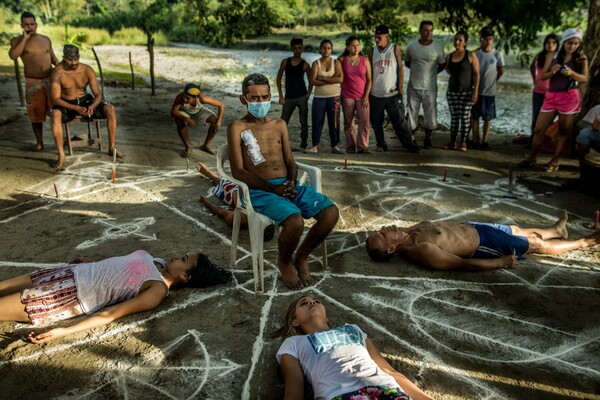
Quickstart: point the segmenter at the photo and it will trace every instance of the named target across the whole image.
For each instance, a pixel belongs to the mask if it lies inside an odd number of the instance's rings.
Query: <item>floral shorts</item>
[[[346,393],[332,398],[332,400],[411,400],[410,396],[404,393],[399,387],[379,386],[367,386],[352,392]]]

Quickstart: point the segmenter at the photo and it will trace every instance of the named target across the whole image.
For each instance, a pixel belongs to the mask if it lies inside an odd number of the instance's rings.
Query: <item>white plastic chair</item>
[[[237,245],[239,237],[241,214],[246,214],[248,221],[255,288],[255,293],[260,293],[264,292],[264,267],[263,248],[264,230],[272,224],[271,220],[266,216],[255,211],[251,204],[248,186],[244,183],[232,177],[224,171],[224,165],[228,159],[228,145],[224,144],[219,147],[217,154],[217,168],[221,177],[234,183],[238,186],[237,197],[237,206],[234,211],[234,217],[230,258],[230,266],[234,267],[237,260]],[[297,162],[298,170],[305,172],[299,180],[302,184],[307,175],[310,180],[311,186],[318,192],[322,192],[321,175],[321,169]],[[321,245],[323,250],[323,258],[322,262],[325,269],[328,267],[327,258],[327,248],[325,239]],[[245,207],[242,206],[241,197],[243,196]]]

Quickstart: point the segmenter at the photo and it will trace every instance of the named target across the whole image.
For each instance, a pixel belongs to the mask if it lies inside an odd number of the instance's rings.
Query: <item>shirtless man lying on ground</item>
[[[442,222],[422,222],[407,228],[399,228],[395,226],[387,226],[371,234],[366,241],[367,252],[374,261],[382,262],[391,259],[395,253],[402,253],[410,260],[424,267],[437,270],[457,270],[478,271],[502,268],[514,268],[518,259],[529,253],[548,254],[561,254],[568,251],[600,245],[600,231],[575,241],[555,240],[551,239],[567,238],[567,212],[563,211],[561,216],[553,227],[524,229],[514,225],[504,225],[469,222],[463,224]]]
[[[313,283],[308,264],[308,256],[326,237],[336,224],[339,217],[338,208],[324,195],[317,192],[309,186],[301,185],[297,182],[298,169],[292,155],[286,123],[280,119],[270,119],[266,117],[270,105],[271,95],[269,81],[263,74],[250,74],[243,80],[240,100],[248,109],[247,114],[239,120],[234,121],[228,126],[227,139],[229,150],[229,158],[233,177],[247,184],[249,188],[252,205],[256,211],[269,217],[274,223],[282,228],[278,240],[279,250],[277,264],[286,285],[292,289],[300,289]],[[298,247],[303,231],[305,218],[315,218],[316,222],[309,230],[303,242]]]

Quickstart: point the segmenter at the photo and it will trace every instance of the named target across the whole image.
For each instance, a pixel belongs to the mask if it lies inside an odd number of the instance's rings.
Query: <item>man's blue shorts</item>
[[[513,235],[512,230],[508,225],[493,224],[489,223],[467,222],[466,224],[473,226],[478,232],[480,239],[479,245],[475,252],[470,258],[483,259],[497,258],[506,255],[516,255],[520,260],[529,249],[529,243],[527,237]]]
[[[252,205],[256,211],[269,217],[278,226],[290,216],[296,214],[301,214],[304,219],[308,219],[313,217],[328,206],[333,205],[333,202],[324,195],[315,191],[312,187],[295,183],[296,195],[293,199],[286,198],[273,193],[257,189],[249,189]],[[267,182],[273,185],[281,185],[288,179],[287,178],[276,178],[267,180]]]
[[[476,104],[472,107],[471,114],[472,118],[477,119],[481,118],[485,121],[490,121],[496,118],[495,96],[487,96],[479,95]]]

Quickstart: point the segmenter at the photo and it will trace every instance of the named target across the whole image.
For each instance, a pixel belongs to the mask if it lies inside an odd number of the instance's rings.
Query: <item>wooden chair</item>
[[[264,230],[272,224],[271,220],[266,216],[255,211],[250,200],[249,190],[246,184],[240,181],[235,179],[225,172],[224,167],[226,161],[228,161],[228,145],[226,144],[219,147],[217,154],[217,168],[221,177],[234,183],[238,186],[237,197],[237,206],[234,211],[234,219],[231,243],[230,260],[230,266],[234,267],[237,261],[237,245],[239,236],[241,217],[242,212],[247,216],[248,221],[255,288],[255,293],[260,293],[264,292],[264,265],[263,250]],[[319,168],[297,162],[298,170],[305,172],[299,180],[302,183],[308,177],[311,185],[317,192],[322,192],[321,176],[321,172]],[[322,262],[324,268],[328,268],[327,257],[327,247],[325,239],[322,244],[323,256]]]
[[[73,147],[90,146],[97,144],[100,151],[102,150],[102,141],[100,131],[100,120],[81,116],[77,116],[72,120],[63,124],[64,129],[65,139],[64,143],[68,146],[69,151],[69,155],[73,155]],[[87,140],[76,141],[72,141],[72,136],[70,128],[70,124],[78,124],[81,123],[87,123]],[[92,138],[92,130],[91,126],[94,122],[96,130],[96,138]]]

